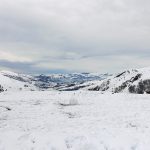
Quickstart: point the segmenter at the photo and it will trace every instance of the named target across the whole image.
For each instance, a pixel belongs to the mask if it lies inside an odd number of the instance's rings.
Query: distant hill
[[[61,74],[39,75],[34,76],[24,74],[16,73],[8,71],[1,71],[0,74],[0,91],[7,91],[30,90],[65,90],[68,88],[82,84],[89,81],[97,80],[101,80],[105,79],[108,75],[109,74],[103,74],[85,73],[79,73],[65,74]],[[74,88],[73,90],[75,90]]]
[[[18,91],[27,90],[31,91],[38,90],[52,90],[67,91],[82,90],[99,91],[103,92],[120,93],[130,93],[143,94],[145,93],[150,94],[150,68],[144,68],[140,69],[134,69],[126,70],[120,73],[112,75],[107,74],[89,73],[82,73],[62,74],[38,75],[34,76],[16,73],[8,71],[1,71],[0,74],[0,92],[7,91]]]
[[[98,83],[92,83],[94,84],[90,86],[86,89],[93,91],[100,91],[107,92],[118,93],[123,92],[130,93],[143,94],[145,93],[150,94],[150,68],[143,68],[141,69],[133,69],[124,71],[118,74],[112,76],[108,78],[101,81],[96,82]]]

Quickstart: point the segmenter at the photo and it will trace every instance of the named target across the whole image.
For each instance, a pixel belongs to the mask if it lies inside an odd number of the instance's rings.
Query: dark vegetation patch
[[[2,87],[0,84],[0,93],[4,91],[3,85]]]
[[[131,78],[131,79],[126,81],[122,83],[119,87],[115,88],[114,92],[117,93],[121,92],[132,83],[136,81],[141,78],[142,74],[137,74],[136,76]],[[133,89],[130,90],[133,91]],[[141,85],[140,84],[140,86],[141,86]]]
[[[5,108],[6,110],[11,111],[12,109],[6,106],[0,106],[1,108]]]
[[[101,85],[99,86],[97,86],[88,90],[93,91],[105,91],[109,89],[110,79],[106,81],[103,81]]]
[[[150,94],[150,79],[146,79],[148,80],[142,80],[137,84],[139,85],[131,85],[129,88],[129,92],[132,93],[141,94],[145,93]]]
[[[126,71],[125,71],[121,73],[114,77],[117,78],[123,75]]]

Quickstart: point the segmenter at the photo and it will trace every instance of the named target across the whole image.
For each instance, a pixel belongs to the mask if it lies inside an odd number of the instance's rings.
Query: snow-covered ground
[[[150,150],[150,95],[118,94],[111,94],[107,93],[103,94],[99,92],[87,91],[67,92],[43,91],[39,92],[31,91],[24,91],[20,92],[6,92],[0,93],[0,150]]]

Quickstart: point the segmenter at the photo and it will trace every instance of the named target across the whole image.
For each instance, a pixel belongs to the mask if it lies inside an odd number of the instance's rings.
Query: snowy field
[[[14,92],[0,93],[0,150],[150,150],[150,95],[119,94],[102,94],[99,92],[87,92],[85,91],[73,93],[75,92],[29,92]]]

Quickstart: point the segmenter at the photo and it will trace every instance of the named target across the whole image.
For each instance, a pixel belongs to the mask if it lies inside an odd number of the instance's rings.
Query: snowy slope
[[[125,94],[100,94],[100,92],[87,91],[69,92],[60,92],[44,91],[40,92],[30,91],[24,92],[8,92],[0,94],[0,150],[150,150],[150,140],[149,136],[150,130],[150,99],[149,95]],[[75,99],[76,103],[73,106],[72,99]]]
[[[97,83],[92,85],[91,86],[87,88],[89,90],[113,92],[114,93],[124,92],[131,93],[136,93],[141,94],[146,93],[150,93],[150,68],[144,68],[140,69],[134,69],[125,71],[116,75],[112,76],[107,79],[101,81],[97,81]]]
[[[25,90],[36,90],[37,88],[32,84],[31,83],[29,77],[30,76],[20,75],[18,74],[13,72],[7,71],[1,71],[0,74],[0,84],[3,88],[4,91],[16,91],[20,90],[18,91]]]

